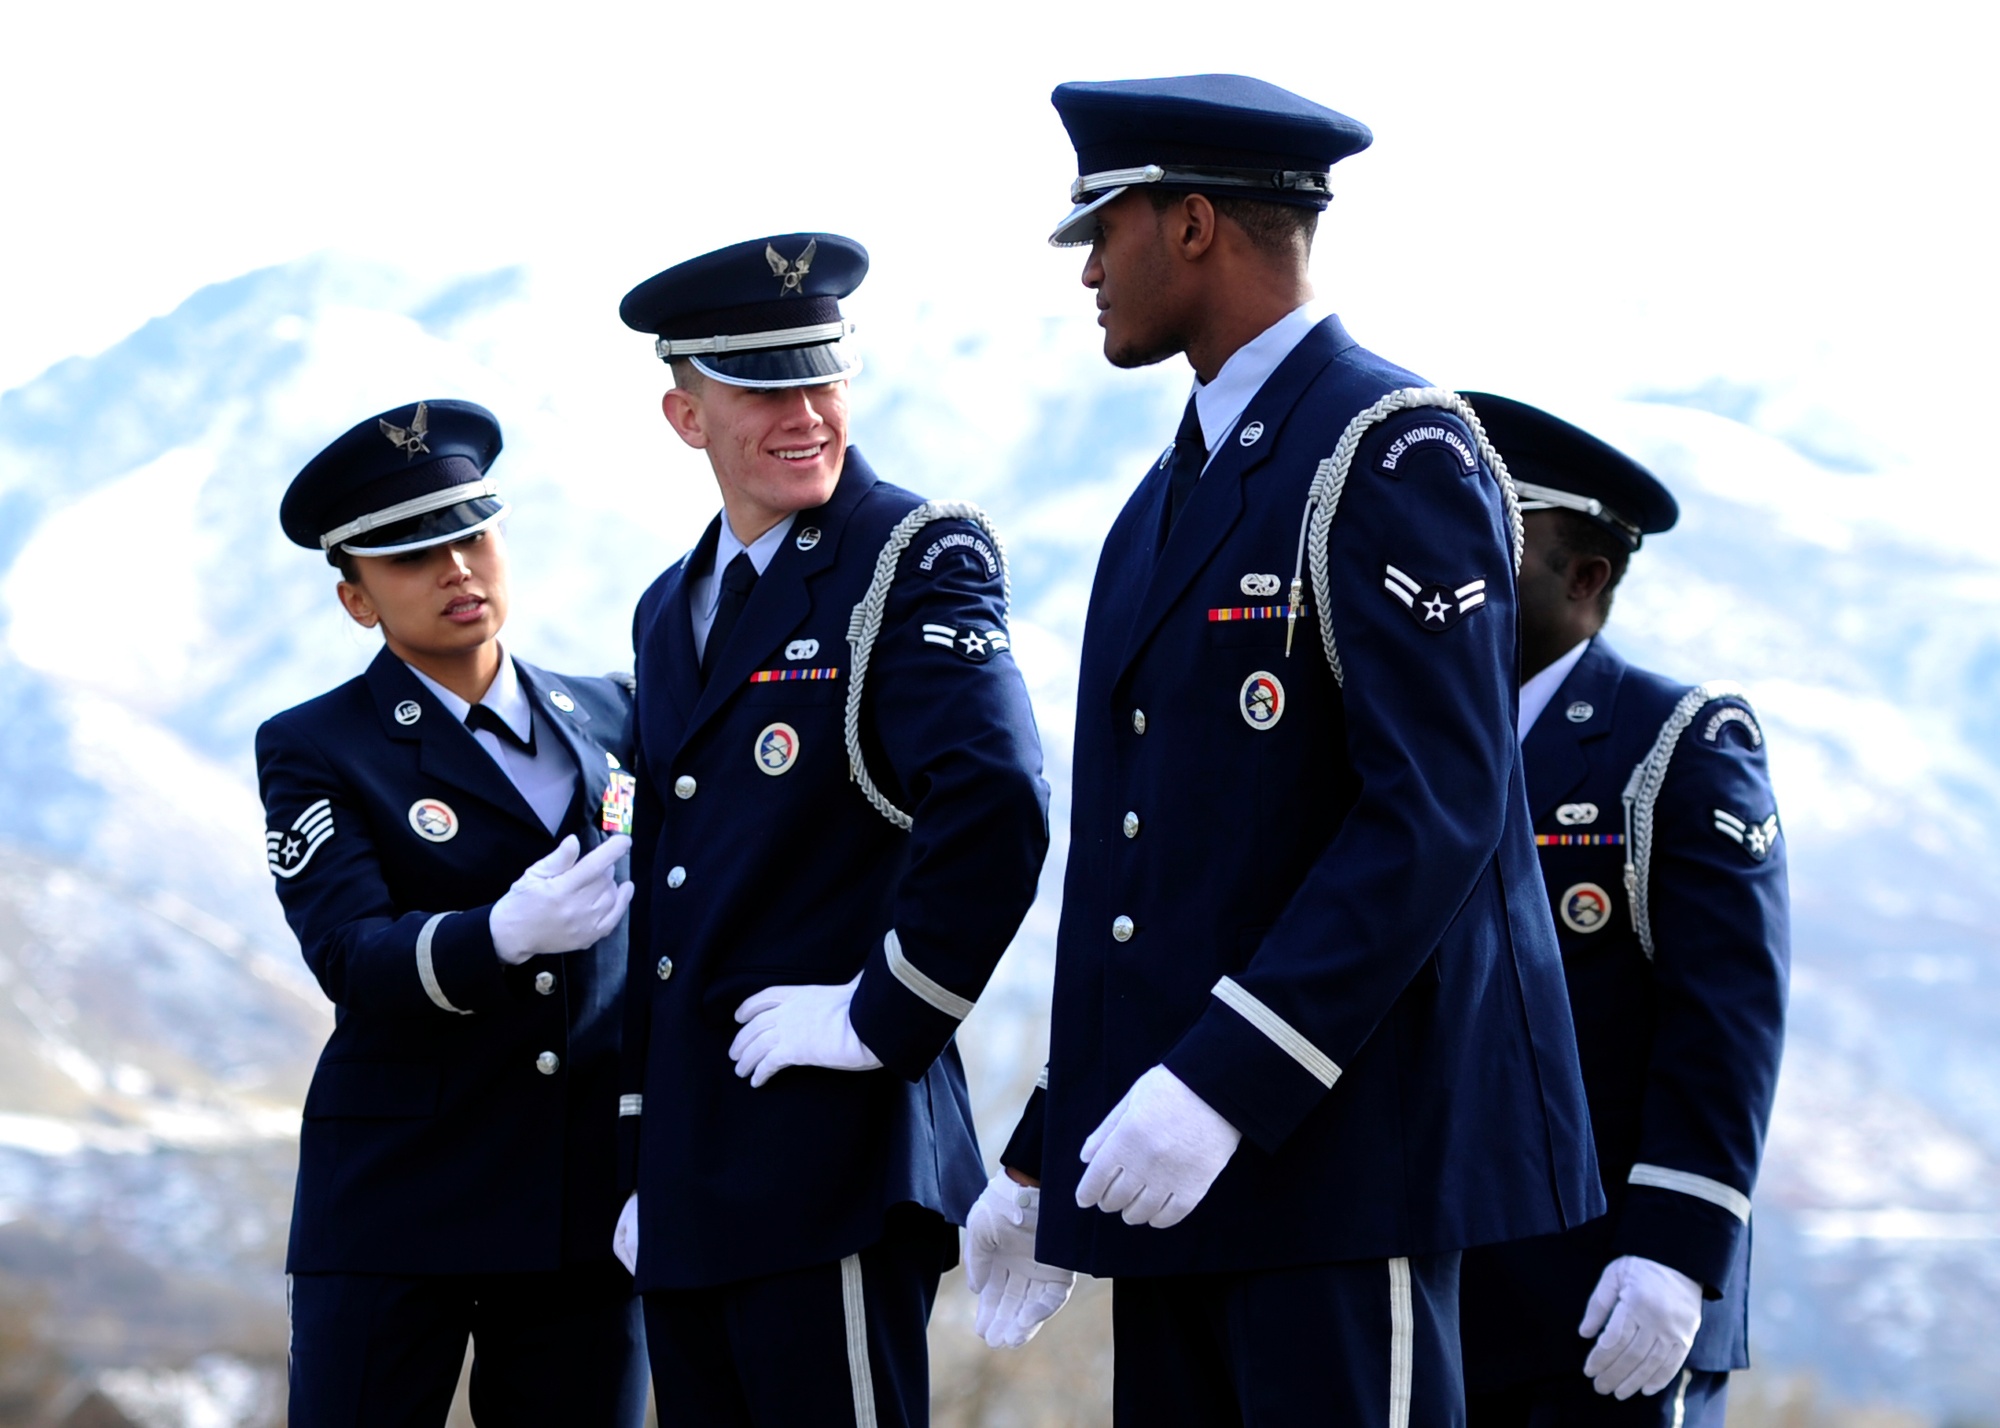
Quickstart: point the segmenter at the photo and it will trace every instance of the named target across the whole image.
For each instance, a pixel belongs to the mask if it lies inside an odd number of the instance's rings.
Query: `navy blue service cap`
[[[293,480],[281,504],[280,521],[285,534],[299,546],[366,556],[392,555],[464,538],[503,519],[509,508],[485,474],[502,447],[501,428],[492,413],[476,403],[437,398],[398,407],[356,424],[313,457]]]
[[[1331,200],[1329,170],[1333,164],[1368,147],[1374,136],[1364,124],[1268,82],[1240,75],[1210,74],[1138,80],[1064,83],[1051,96],[1077,153],[1079,175],[1070,188],[1074,208],[1049,238],[1054,246],[1089,244],[1094,228],[1091,215],[1135,184],[1159,184],[1165,188],[1324,209]]]
[[[714,380],[745,387],[774,388],[823,384],[850,377],[861,366],[844,341],[852,329],[839,310],[839,299],[852,293],[867,275],[869,260],[865,249],[853,240],[832,233],[795,233],[741,242],[680,263],[637,285],[622,300],[619,316],[631,329],[656,335],[656,352],[663,361],[685,359]]]
[[[1510,470],[1523,510],[1570,509],[1607,526],[1638,550],[1644,536],[1669,530],[1678,520],[1678,505],[1671,493],[1650,471],[1611,445],[1563,419],[1524,403],[1488,393],[1462,392]]]

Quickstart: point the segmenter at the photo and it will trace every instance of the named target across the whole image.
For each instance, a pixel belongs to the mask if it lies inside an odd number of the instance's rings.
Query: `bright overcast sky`
[[[875,253],[870,301],[987,331],[1044,314],[1086,321],[1075,255],[1043,246],[1075,168],[1047,92],[1058,80],[1236,69],[1281,83],[1369,122],[1376,147],[1339,167],[1314,273],[1362,341],[1452,384],[1597,397],[1690,386],[1714,377],[1765,385],[1885,464],[1943,471],[1963,448],[1951,431],[1994,388],[1992,9],[1968,4],[1667,5],[1027,4],[993,6],[465,4],[12,6],[0,32],[0,190],[8,196],[0,295],[0,390],[68,355],[100,350],[204,284],[326,249],[438,275],[525,262],[548,297],[603,319],[637,278],[707,247],[764,232],[820,226],[854,234]]]

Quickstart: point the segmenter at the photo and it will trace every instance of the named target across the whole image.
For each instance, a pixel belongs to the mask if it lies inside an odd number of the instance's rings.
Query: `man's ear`
[[[705,427],[700,400],[694,393],[679,387],[672,387],[665,392],[662,399],[663,414],[677,435],[689,446],[698,449],[705,449],[709,442]]]
[[[1170,207],[1162,217],[1175,226],[1171,238],[1180,257],[1189,261],[1198,261],[1216,242],[1219,217],[1208,197],[1198,193],[1184,195],[1179,204]]]
[[[367,593],[360,585],[343,579],[336,584],[336,594],[346,611],[355,622],[365,628],[374,629],[379,622],[379,615]]]
[[[1570,601],[1595,605],[1611,580],[1611,564],[1605,557],[1596,555],[1577,555],[1572,559],[1568,573],[1566,595]]]

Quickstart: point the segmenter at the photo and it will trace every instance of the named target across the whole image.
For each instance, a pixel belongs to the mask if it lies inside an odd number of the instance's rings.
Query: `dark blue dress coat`
[[[508,966],[494,954],[487,914],[523,870],[574,831],[586,852],[601,841],[601,804],[608,777],[631,758],[631,695],[617,679],[558,676],[514,660],[534,712],[537,739],[557,738],[579,769],[577,792],[563,826],[552,835],[476,739],[395,656],[384,649],[363,675],[267,721],[257,733],[256,752],[278,895],[312,972],[335,1006],[336,1023],[306,1097],[288,1267],[293,1273],[488,1274],[610,1262],[609,1235],[616,1218],[616,1080],[626,953],[624,927],[592,948]]]
[[[1602,1207],[1553,931],[1537,875],[1514,728],[1517,659],[1512,545],[1501,493],[1459,421],[1430,407],[1392,417],[1362,443],[1330,530],[1335,629],[1346,685],[1334,683],[1313,608],[1288,656],[1284,610],[1309,483],[1353,416],[1391,390],[1425,383],[1362,349],[1329,317],[1267,379],[1213,459],[1159,554],[1166,460],[1145,478],[1108,535],[1091,597],[1078,697],[1072,837],[1059,942],[1048,1086],[1033,1099],[1005,1161],[1044,1180],[1038,1254],[1099,1276],[1235,1271],[1435,1252],[1574,1226]],[[1081,1143],[1144,1070],[1162,1062],[1245,1134],[1242,1146],[1189,1219],[1162,1231],[1074,1205]]]
[[[1786,858],[1759,724],[1741,697],[1727,696],[1702,704],[1675,745],[1658,799],[1648,885],[1655,954],[1648,960],[1635,931],[1625,870],[1629,845],[1621,797],[1688,686],[1630,666],[1600,637],[1593,641],[1529,733],[1525,748],[1540,857],[1559,931],[1597,1149],[1611,1214],[1563,1235],[1485,1249],[1465,1257],[1461,1317],[1469,1389],[1478,1391],[1579,1369],[1590,1346],[1575,1331],[1601,1271],[1612,1258],[1631,1253],[1667,1264],[1703,1284],[1708,1301],[1688,1365],[1701,1371],[1747,1367],[1749,1211],[1779,1066],[1790,961]]]
[[[702,683],[692,635],[689,582],[712,563],[720,521],[643,595],[633,624],[638,684],[636,875],[625,1083],[626,1174],[640,1193],[640,1290],[714,1285],[838,1260],[878,1241],[890,1208],[911,1203],[959,1224],[985,1182],[954,1035],[1032,902],[1049,835],[1040,748],[1024,684],[1006,642],[1000,566],[984,532],[963,520],[928,525],[902,555],[868,673],[861,731],[867,766],[883,792],[915,819],[910,832],[894,828],[851,781],[843,735],[845,695],[854,670],[846,632],[890,531],[921,499],[883,481],[851,447],[831,501],[798,515]],[[865,1073],[794,1067],[754,1091],[728,1058],[738,1004],[767,985],[842,984],[859,974],[851,1022],[885,1067]]]

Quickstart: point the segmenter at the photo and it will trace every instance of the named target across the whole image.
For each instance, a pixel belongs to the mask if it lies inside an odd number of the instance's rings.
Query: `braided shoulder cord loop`
[[[1626,830],[1626,856],[1624,879],[1632,923],[1645,956],[1651,961],[1656,951],[1650,922],[1650,869],[1655,831],[1655,810],[1673,754],[1681,737],[1704,706],[1724,697],[1744,699],[1743,689],[1731,682],[1716,681],[1694,687],[1682,696],[1663,725],[1647,756],[1634,768],[1622,796]]]
[[[914,508],[893,527],[880,553],[868,588],[849,616],[847,639],[852,651],[852,672],[846,695],[844,732],[851,777],[871,804],[896,828],[906,832],[913,827],[913,817],[896,806],[881,792],[866,767],[860,739],[861,715],[865,681],[875,642],[879,636],[890,590],[902,555],[923,527],[941,520],[963,520],[980,528],[990,539],[1001,570],[1003,615],[1011,605],[1011,582],[1004,545],[994,525],[982,509],[970,503],[931,501]]]
[[[1514,574],[1519,574],[1524,542],[1523,520],[1516,488],[1503,458],[1492,445],[1472,405],[1450,389],[1412,387],[1390,393],[1352,418],[1330,456],[1321,461],[1308,491],[1290,593],[1287,640],[1289,654],[1291,625],[1304,605],[1304,574],[1309,563],[1313,597],[1320,614],[1320,629],[1327,658],[1337,683],[1344,685],[1344,672],[1337,649],[1333,626],[1328,541],[1331,526],[1358,447],[1370,429],[1396,412],[1423,407],[1443,408],[1461,419],[1472,431],[1480,457],[1494,474],[1504,496],[1512,539]]]

